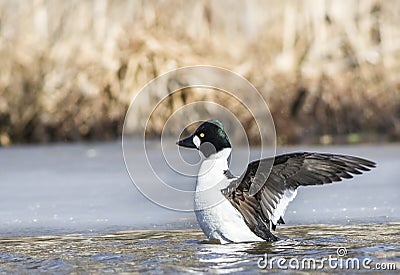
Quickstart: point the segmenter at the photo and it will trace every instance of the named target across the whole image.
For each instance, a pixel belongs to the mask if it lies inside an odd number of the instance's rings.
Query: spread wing
[[[270,158],[254,161],[249,164],[246,171],[236,180],[232,181],[230,185],[221,191],[232,204],[243,216],[246,223],[253,232],[258,236],[267,240],[276,238],[270,232],[271,229],[275,230],[276,225],[284,222],[282,218],[289,203],[296,195],[298,186],[318,185],[340,181],[344,178],[353,178],[352,174],[361,174],[371,168],[375,167],[375,163],[368,160],[356,157],[344,155],[313,153],[304,152],[281,155],[274,158]]]

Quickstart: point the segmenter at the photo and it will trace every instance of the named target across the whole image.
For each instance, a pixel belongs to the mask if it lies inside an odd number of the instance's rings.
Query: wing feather
[[[269,158],[251,162],[248,166],[246,170],[237,180],[233,180],[229,186],[221,191],[232,204],[243,216],[246,223],[253,232],[258,236],[266,240],[274,240],[277,238],[269,231],[276,228],[276,224],[284,223],[282,218],[288,205],[295,198],[298,186],[303,186],[318,185],[341,181],[344,178],[348,179],[354,177],[351,175],[358,175],[370,170],[375,167],[375,163],[358,157],[343,155],[301,152],[299,153],[285,154],[273,158]]]

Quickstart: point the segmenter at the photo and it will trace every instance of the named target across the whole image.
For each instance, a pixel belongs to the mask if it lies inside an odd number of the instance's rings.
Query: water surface
[[[345,225],[346,226],[327,225],[291,226],[279,228],[279,234],[291,237],[272,243],[254,243],[222,245],[202,242],[203,236],[202,232],[196,230],[142,231],[130,231],[98,235],[72,235],[8,238],[0,240],[0,272],[55,272],[59,273],[80,272],[98,273],[109,272],[142,272],[157,273],[162,271],[176,273],[201,272],[229,273],[233,272],[250,273],[257,271],[302,271],[319,270],[336,272],[341,271],[376,271],[377,266],[389,270],[400,267],[400,246],[399,239],[400,223],[383,224]],[[265,257],[271,261],[274,257],[278,259],[282,258],[288,261],[278,266],[275,261],[265,267]],[[338,263],[347,259],[360,262],[349,266],[340,268]],[[331,257],[337,266],[321,263],[322,259]],[[310,266],[300,265],[303,259],[315,260],[315,264]],[[348,252],[340,257],[336,253],[338,248]],[[368,265],[361,264],[364,259],[369,259]]]
[[[81,273],[146,271],[152,273],[161,271],[182,272],[210,272],[227,273],[234,272],[251,273],[259,269],[257,263],[267,253],[269,257],[281,257],[298,260],[311,257],[321,262],[322,258],[336,255],[336,250],[341,247],[347,249],[345,257],[360,260],[370,259],[373,263],[395,263],[399,269],[399,250],[400,215],[399,211],[400,145],[378,145],[280,148],[278,152],[305,151],[334,152],[361,156],[375,161],[379,165],[374,170],[351,180],[319,187],[301,188],[295,200],[289,205],[285,217],[286,225],[278,227],[277,234],[283,239],[275,243],[261,243],[220,245],[204,242],[204,236],[198,229],[193,213],[168,210],[150,202],[133,185],[125,169],[119,142],[89,144],[57,144],[48,146],[23,146],[0,149],[0,272],[36,272]],[[188,190],[194,190],[194,179],[173,174],[161,160],[156,167],[166,181]],[[249,153],[240,148],[235,148],[233,158],[247,158]],[[147,151],[156,160],[159,153],[159,148],[156,144]],[[239,175],[243,168],[233,160],[233,171]],[[139,141],[132,141],[130,149],[135,153],[135,148],[141,145]],[[138,180],[146,182],[146,175],[138,173]],[[193,157],[193,151],[184,151],[185,157]],[[167,150],[175,150],[173,142]],[[324,263],[324,271],[332,270]],[[137,162],[139,168],[147,163]],[[275,266],[272,271],[282,271]]]

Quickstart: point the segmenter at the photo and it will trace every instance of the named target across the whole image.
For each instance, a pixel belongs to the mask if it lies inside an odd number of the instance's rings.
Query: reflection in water
[[[173,272],[210,272],[222,273],[241,272],[246,273],[258,270],[257,262],[264,256],[302,259],[311,257],[317,260],[329,256],[337,256],[336,252],[339,247],[347,248],[347,255],[343,256],[361,259],[369,258],[375,263],[396,263],[399,269],[400,257],[400,243],[399,237],[400,223],[388,223],[386,224],[373,224],[338,226],[330,225],[290,226],[284,226],[279,229],[280,236],[291,236],[274,243],[253,243],[221,245],[203,242],[203,235],[200,231],[186,230],[160,231],[129,231],[103,235],[76,235],[4,238],[0,240],[0,272],[30,272],[34,271],[43,272],[143,272],[147,271],[156,273],[160,271]],[[282,271],[274,267],[276,272]],[[325,265],[326,270],[330,268]]]

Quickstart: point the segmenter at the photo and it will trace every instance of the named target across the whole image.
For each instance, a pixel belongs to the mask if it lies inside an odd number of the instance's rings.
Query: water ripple
[[[233,273],[252,273],[259,270],[257,264],[263,256],[301,259],[312,258],[319,260],[323,257],[336,256],[336,252],[339,247],[346,247],[347,257],[353,257],[361,260],[368,258],[375,262],[393,262],[399,269],[400,255],[400,244],[399,239],[400,223],[390,223],[386,224],[375,224],[339,226],[332,225],[282,226],[277,232],[282,236],[291,236],[272,243],[250,243],[221,245],[203,241],[204,237],[202,232],[191,230],[151,231],[128,231],[109,234],[89,236],[76,234],[72,235],[6,238],[0,239],[0,273],[39,273],[46,272],[66,274],[71,272],[82,273],[124,272],[171,273],[206,273],[211,272],[220,274]],[[279,272],[283,270],[273,269],[272,272]]]

